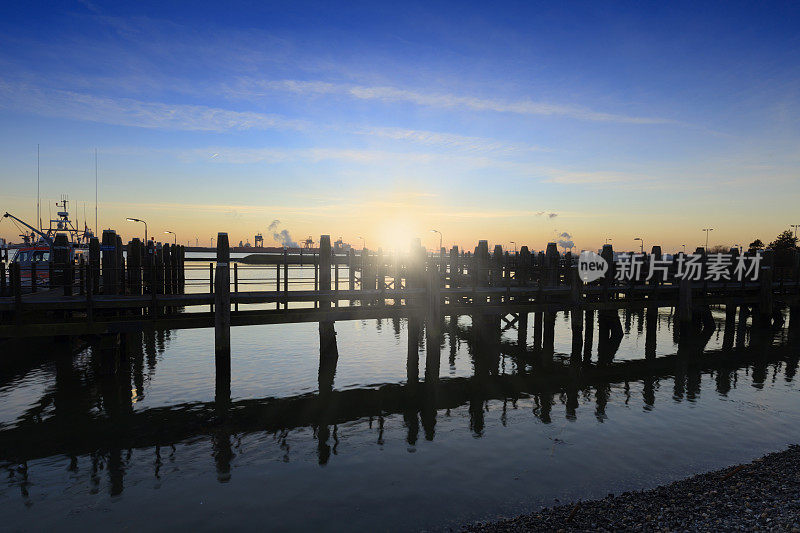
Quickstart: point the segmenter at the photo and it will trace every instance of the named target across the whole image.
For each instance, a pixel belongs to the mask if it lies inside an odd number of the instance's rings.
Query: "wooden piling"
[[[92,290],[93,294],[98,294],[100,291],[101,265],[101,255],[100,242],[97,237],[91,237],[89,241],[89,268],[91,271],[91,277],[93,285]]]
[[[216,275],[214,296],[215,310],[215,351],[218,371],[221,365],[230,368],[230,329],[231,325],[230,318],[231,307],[230,290],[230,252],[227,233],[219,232],[217,239]]]
[[[56,235],[52,248],[54,270],[56,278],[55,283],[63,287],[63,292],[64,296],[72,296],[72,285],[73,281],[70,277],[72,273],[70,266],[71,261],[70,252],[70,244],[67,235],[62,233]]]
[[[234,271],[234,293],[238,293],[238,263],[234,263],[233,267]],[[234,310],[238,312],[238,303],[237,301],[234,305]]]
[[[321,235],[319,243],[319,276],[318,281],[320,294],[326,296],[330,296],[331,286],[331,266],[332,256],[330,235]],[[320,360],[338,357],[338,348],[336,344],[336,335],[334,321],[321,321],[319,324],[320,348]],[[324,311],[331,309],[331,301],[327,298],[321,298],[318,303],[320,309]]]
[[[681,324],[691,324],[692,320],[693,305],[692,300],[692,282],[685,276],[679,280],[679,301],[678,305],[679,313],[679,319]]]
[[[558,285],[559,277],[559,254],[557,249],[557,245],[554,241],[547,245],[545,256],[546,265],[545,270],[545,285],[548,287],[554,287]],[[556,312],[547,310],[544,314],[543,350],[549,354],[554,350],[555,326],[555,320]]]
[[[109,295],[118,294],[117,285],[118,276],[117,271],[116,234],[114,230],[103,230],[102,237],[102,268],[103,294]]]
[[[572,335],[572,357],[580,362],[583,342],[583,310],[581,290],[582,286],[582,282],[577,267],[570,266],[568,270],[568,279],[570,280],[572,307],[570,312]]]
[[[20,265],[19,263],[13,263],[9,266],[10,272],[10,279],[14,300],[14,311],[16,324],[21,326],[23,319],[23,312],[22,289]]]
[[[133,238],[128,245],[128,260],[127,264],[129,272],[128,278],[130,295],[142,295],[142,267],[141,263],[142,253],[142,242],[137,238]]]

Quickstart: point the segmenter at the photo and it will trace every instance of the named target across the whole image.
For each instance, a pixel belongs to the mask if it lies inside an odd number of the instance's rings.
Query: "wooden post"
[[[163,252],[164,270],[164,294],[172,294],[173,285],[172,280],[173,269],[172,266],[172,251],[171,253],[172,244],[164,243],[162,248]]]
[[[217,239],[216,276],[214,296],[215,308],[215,349],[217,369],[219,372],[220,366],[230,368],[230,329],[231,325],[230,288],[230,252],[227,233],[219,232]]]
[[[20,263],[12,263],[10,266],[10,281],[12,285],[12,289],[14,298],[14,306],[16,323],[19,325],[22,323],[23,309],[21,280]]]
[[[283,258],[283,269],[284,277],[283,281],[284,287],[284,298],[285,296],[284,305],[284,310],[288,309],[288,301],[289,281],[288,258],[288,249],[284,247]]]
[[[143,294],[142,279],[142,267],[141,263],[142,253],[142,242],[137,238],[133,238],[128,245],[128,267],[129,273],[128,277],[130,294],[135,295],[139,295]]]
[[[583,341],[583,315],[582,296],[581,292],[582,282],[577,267],[570,266],[567,271],[571,287],[571,293],[572,307],[570,312],[572,335],[572,357],[577,361],[581,361],[581,353]]]
[[[332,257],[330,235],[321,235],[319,243],[319,275],[318,279],[319,287],[319,295],[329,296],[331,289],[331,265]],[[338,356],[338,350],[336,347],[336,335],[334,321],[321,321],[319,324],[320,348],[320,358],[321,362],[326,358],[333,358]],[[331,302],[328,298],[322,298],[317,302],[321,311],[326,311],[330,310]]]
[[[147,241],[147,252],[146,261],[148,269],[148,288],[151,298],[150,318],[153,319],[157,318],[158,314],[156,285],[157,281],[157,265],[156,260],[157,256],[154,241]]]
[[[348,253],[348,290],[352,291],[355,290],[355,251],[351,248]]]
[[[86,300],[86,309],[87,319],[89,323],[93,322],[94,302],[93,296],[94,282],[93,277],[94,273],[90,263],[85,266],[86,274],[86,288],[85,292]]]
[[[96,236],[89,239],[89,267],[92,272],[91,278],[93,283],[92,292],[97,295],[100,291],[101,256],[100,241]]]
[[[238,293],[238,263],[234,263],[233,268],[234,266],[234,293]],[[238,301],[233,305],[235,305],[234,310],[238,312]]]
[[[758,324],[763,327],[767,327],[771,325],[773,310],[773,293],[772,289],[773,271],[773,266],[769,265],[760,270],[760,285],[758,311]]]
[[[335,302],[335,307],[338,307],[339,303],[338,299],[339,283],[339,263],[334,256],[334,271],[335,275],[334,282],[334,290],[337,294]]]
[[[120,235],[115,235],[116,239],[115,247],[116,259],[116,276],[117,274],[116,284],[117,294],[125,294],[125,275],[124,264],[123,243]]]
[[[213,263],[209,263],[209,277],[210,293],[214,293],[215,291],[214,278],[214,265]],[[214,304],[210,304],[210,311],[214,313]]]
[[[115,230],[103,230],[102,237],[102,270],[103,294],[109,295],[118,293],[117,286],[118,275],[117,272],[116,235]]]
[[[277,294],[276,309],[280,309],[280,301],[279,299],[281,287],[281,266],[278,262],[276,265],[276,292]]]
[[[379,248],[377,254],[376,259],[377,263],[376,266],[377,282],[378,290],[380,291],[379,302],[380,306],[385,304],[385,281],[386,277],[385,266],[385,262],[383,258],[382,248]]]
[[[52,253],[55,273],[56,277],[56,284],[62,286],[64,296],[72,296],[72,279],[70,279],[71,271],[69,267],[70,259],[70,244],[66,234],[57,234],[54,240],[53,249]]]
[[[425,377],[426,387],[437,382],[439,377],[441,352],[440,345],[441,327],[441,312],[440,273],[435,261],[433,260],[428,264],[427,281],[426,346],[426,358]]]
[[[550,287],[557,287],[559,279],[559,254],[557,248],[557,244],[554,242],[548,243],[545,255],[546,264],[545,271],[545,286]],[[556,313],[553,311],[545,311],[544,316],[543,350],[549,354],[554,350],[555,324],[555,317]]]
[[[515,276],[518,286],[527,286],[530,278],[531,255],[527,246],[521,246],[518,259],[517,269],[515,273]]]
[[[685,276],[679,280],[679,302],[678,306],[679,310],[679,318],[681,325],[690,325],[692,321],[692,282]]]

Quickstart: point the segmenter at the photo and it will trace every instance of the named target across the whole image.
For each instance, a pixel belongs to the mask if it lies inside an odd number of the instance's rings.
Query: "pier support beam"
[[[323,294],[331,292],[331,263],[332,259],[330,235],[321,235],[319,249],[319,289]],[[322,360],[326,358],[331,358],[335,360],[338,356],[335,327],[333,321],[325,321],[319,323],[320,349],[320,360],[322,366]],[[329,310],[331,306],[331,301],[327,299],[323,299],[318,302],[320,310],[325,311]]]
[[[219,232],[217,239],[217,257],[214,301],[215,321],[215,360],[218,385],[227,381],[228,391],[230,387],[230,330],[231,320],[230,311],[231,307],[230,290],[230,251],[227,233]]]

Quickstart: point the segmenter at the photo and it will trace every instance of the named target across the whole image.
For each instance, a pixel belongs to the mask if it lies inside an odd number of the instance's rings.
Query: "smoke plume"
[[[572,239],[572,235],[566,232],[562,232],[559,236],[558,245],[565,249],[570,249],[574,247],[574,243]]]
[[[272,233],[273,239],[282,246],[289,248],[299,248],[299,244],[292,239],[289,231],[285,229],[279,230],[280,220],[276,219],[271,222],[267,230]]]

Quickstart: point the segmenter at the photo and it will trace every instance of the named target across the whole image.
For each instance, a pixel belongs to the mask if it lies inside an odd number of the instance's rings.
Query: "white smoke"
[[[575,245],[572,239],[572,235],[567,232],[562,232],[559,236],[558,245],[566,250],[567,249],[572,249]]]
[[[288,230],[284,229],[280,230],[278,229],[281,223],[277,218],[271,222],[267,230],[272,233],[273,239],[282,246],[289,248],[299,248],[299,244],[292,239]]]

